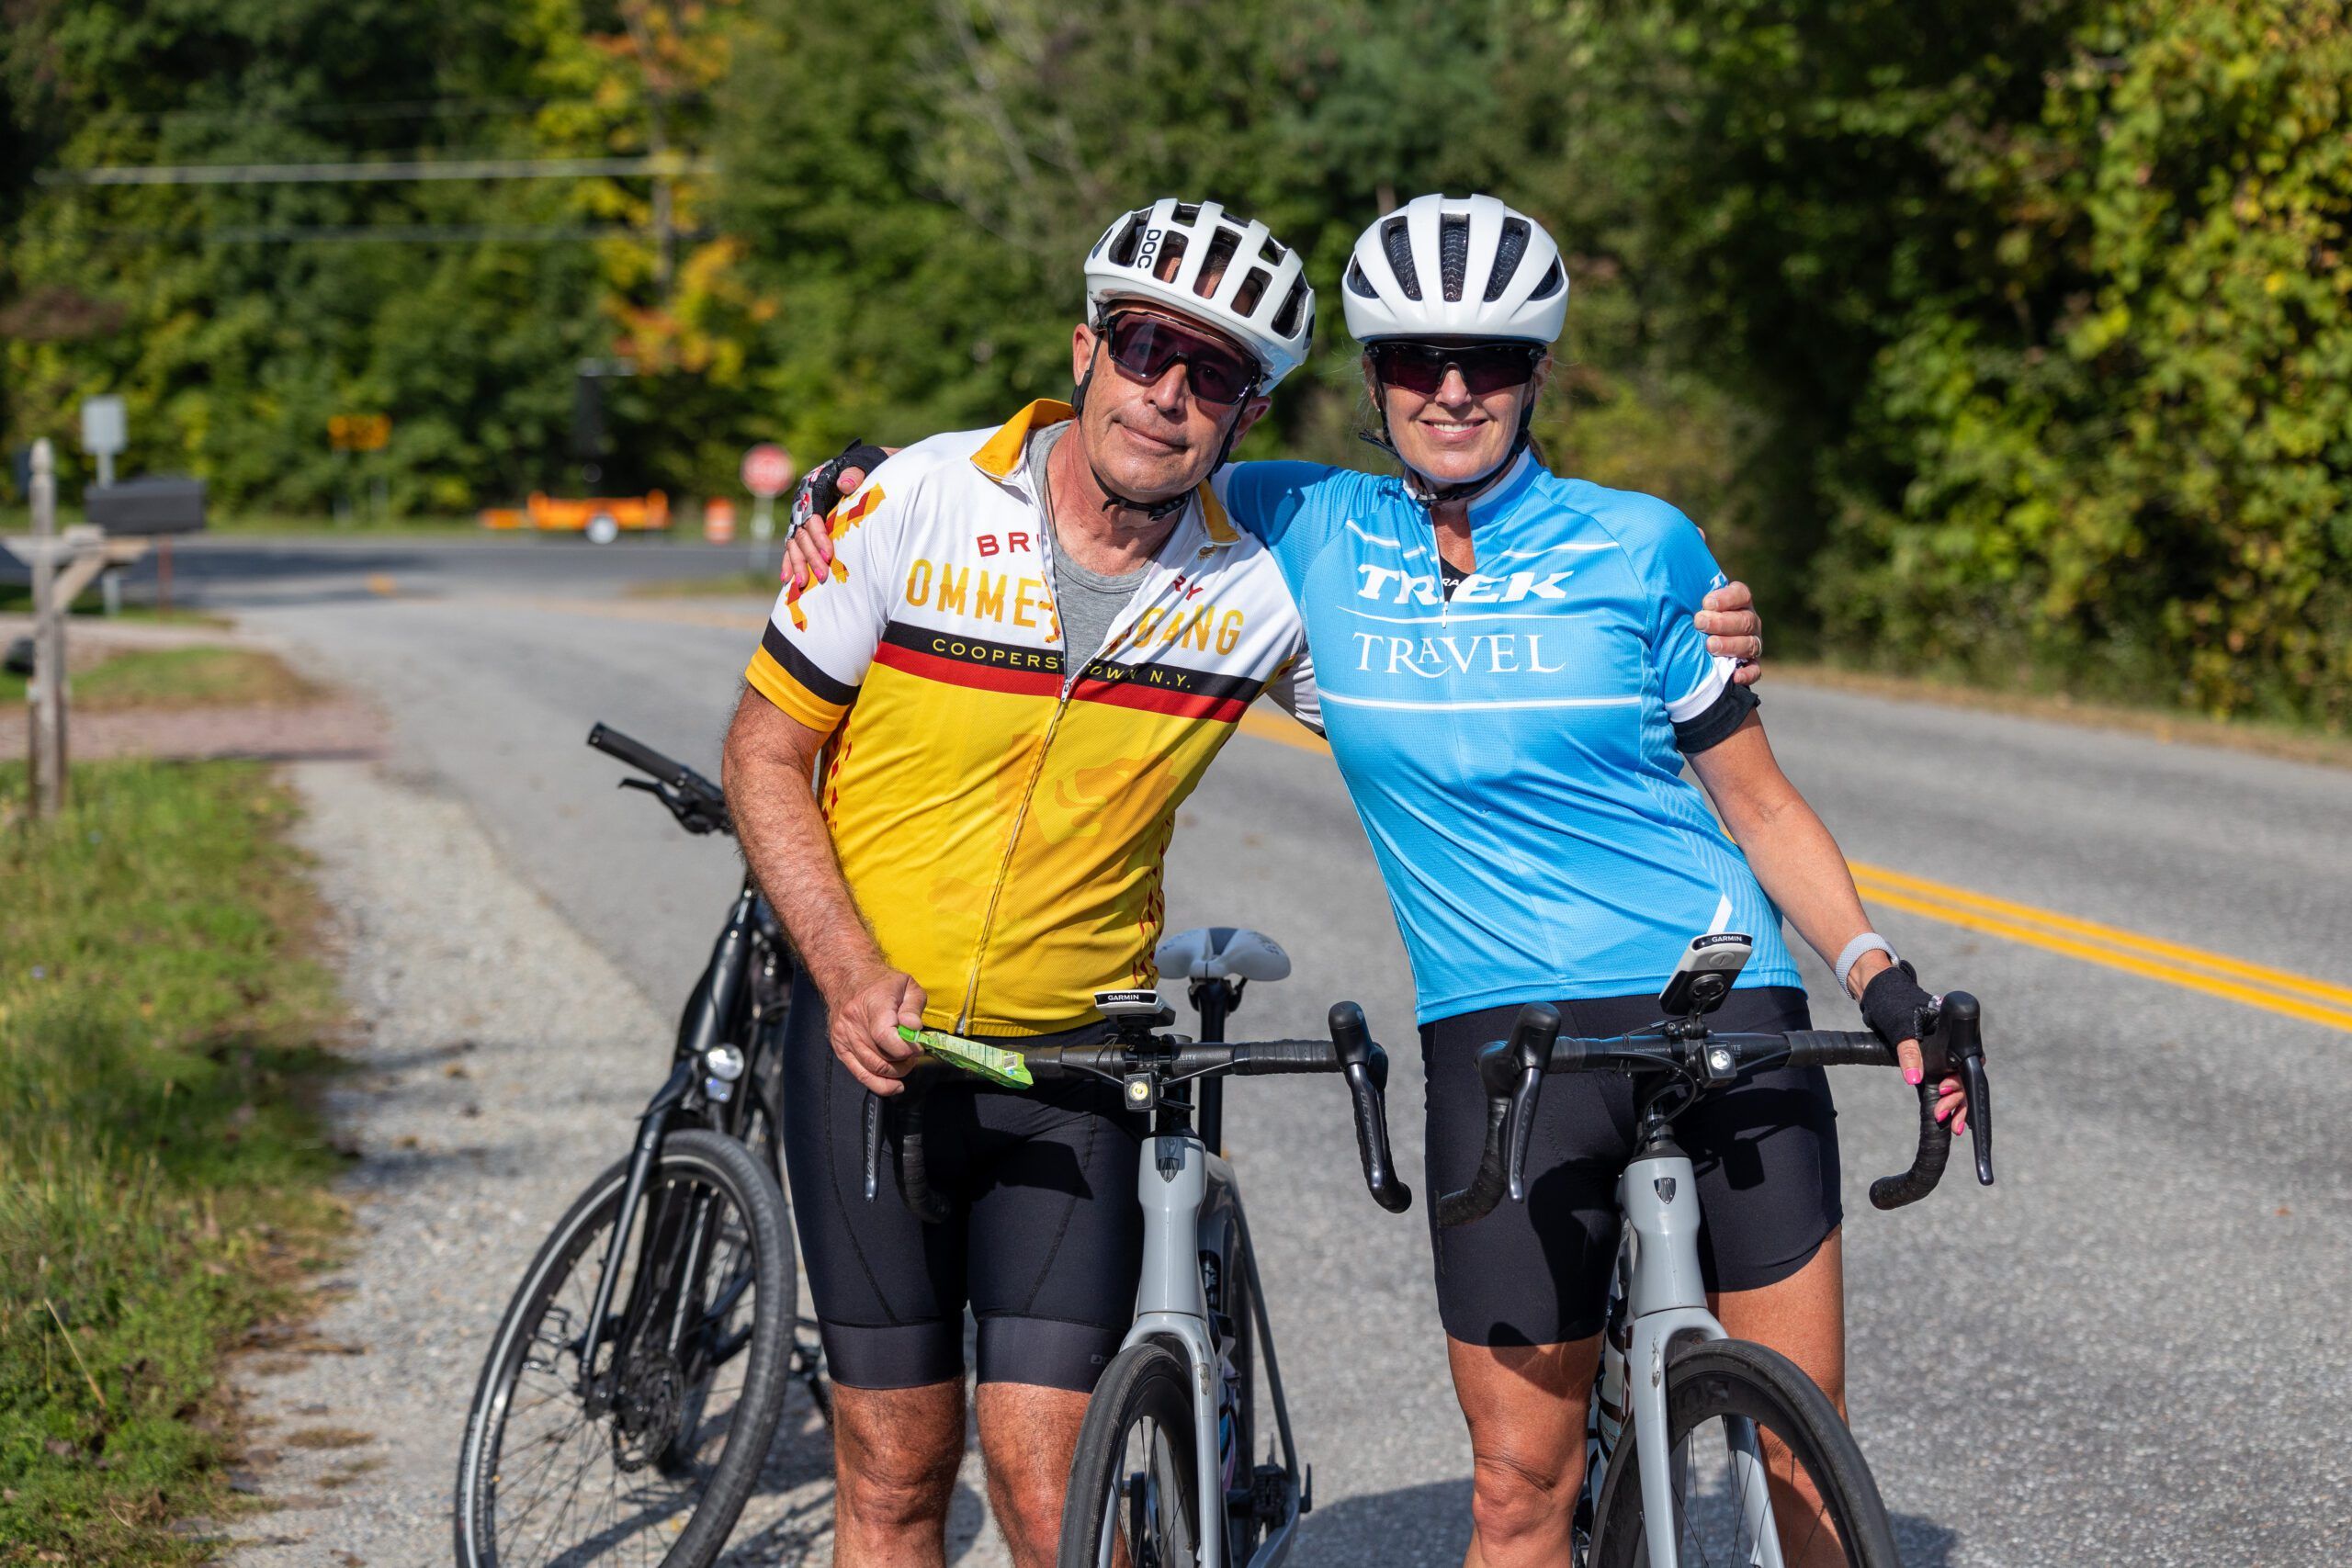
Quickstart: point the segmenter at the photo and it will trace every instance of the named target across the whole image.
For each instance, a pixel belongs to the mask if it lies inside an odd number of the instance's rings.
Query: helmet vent
[[[1162,282],[1172,282],[1179,273],[1188,244],[1187,235],[1180,231],[1170,231],[1164,239],[1153,266],[1153,276]]]
[[[1440,221],[1440,257],[1443,299],[1450,303],[1461,300],[1464,295],[1469,244],[1468,218],[1461,216],[1444,216]]]
[[[1210,239],[1208,248],[1193,286],[1193,292],[1204,299],[1212,297],[1236,254],[1238,237],[1230,228],[1219,226]]]
[[[1200,203],[1179,203],[1174,209],[1174,221],[1188,225],[1197,222],[1200,215]]]
[[[1366,276],[1360,262],[1351,262],[1345,279],[1345,285],[1350,291],[1366,299],[1376,298],[1376,292]]]
[[[1530,297],[1530,301],[1548,299],[1558,293],[1565,285],[1565,275],[1560,262],[1555,258],[1541,283]]]
[[[1382,226],[1382,243],[1392,270],[1405,296],[1410,300],[1420,301],[1422,296],[1413,259],[1407,219],[1397,216]]]
[[[1301,315],[1310,296],[1308,287],[1303,277],[1295,281],[1289,293],[1273,322],[1273,331],[1279,335],[1286,338],[1295,334],[1299,327]],[[1352,276],[1361,278],[1360,269],[1355,269]]]
[[[1146,225],[1146,213],[1132,213],[1110,241],[1108,260],[1114,265],[1121,267],[1133,265]]]
[[[1254,315],[1258,306],[1272,285],[1272,276],[1263,266],[1252,268],[1246,276],[1231,304],[1235,311],[1246,317]]]
[[[1498,300],[1508,287],[1529,246],[1532,233],[1530,224],[1521,218],[1505,219],[1501,229],[1495,263],[1483,297],[1485,301],[1490,303]]]

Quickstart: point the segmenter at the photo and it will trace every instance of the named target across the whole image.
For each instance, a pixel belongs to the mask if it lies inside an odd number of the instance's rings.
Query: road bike
[[[779,1162],[781,1050],[794,968],[781,923],[746,876],[682,1015],[669,1076],[641,1113],[632,1151],[589,1183],[537,1251],[496,1331],[473,1398],[458,1468],[454,1532],[460,1568],[520,1568],[605,1559],[703,1568],[721,1551],[758,1479],[796,1376],[830,1424],[830,1398],[818,1340],[797,1315],[797,1274]],[[690,834],[732,834],[721,790],[695,771],[599,724],[587,742],[648,776],[621,782],[655,796]]]
[[[1477,1063],[1490,1104],[1485,1147],[1470,1186],[1436,1201],[1440,1225],[1472,1224],[1506,1197],[1524,1201],[1526,1156],[1543,1077],[1555,1073],[1620,1071],[1634,1077],[1638,1144],[1616,1187],[1622,1230],[1596,1395],[1589,1402],[1585,1487],[1576,1515],[1575,1568],[1674,1568],[1689,1563],[1798,1568],[1836,1562],[1855,1568],[1900,1568],[1890,1521],[1860,1450],[1829,1398],[1790,1359],[1760,1345],[1732,1339],[1706,1307],[1696,1237],[1702,1217],[1692,1163],[1671,1136],[1676,1117],[1752,1070],[1777,1066],[1896,1065],[1895,1050],[1868,1032],[1731,1033],[1710,1031],[1705,1018],[1728,997],[1736,965],[1679,969],[1659,1003],[1668,1016],[1651,1031],[1611,1039],[1561,1038],[1558,1011],[1542,1003],[1521,1009],[1510,1038],[1482,1047]],[[1945,994],[1920,1042],[1926,1061],[1917,1154],[1909,1171],[1871,1184],[1872,1205],[1887,1211],[1924,1199],[1941,1179],[1952,1139],[1934,1116],[1936,1087],[1949,1073],[1963,1077],[1979,1181],[1992,1185],[1991,1114],[1978,1002],[1964,991]],[[1747,939],[1732,934],[1700,939],[1718,965]]]
[[[1348,1087],[1365,1183],[1384,1210],[1405,1212],[1412,1195],[1393,1171],[1384,1103],[1388,1061],[1352,1002],[1329,1009],[1329,1039],[1227,1043],[1223,1029],[1249,981],[1281,978],[1289,963],[1272,941],[1244,929],[1213,928],[1170,936],[1158,950],[1162,976],[1188,979],[1203,1037],[1196,1041],[1166,1032],[1176,1016],[1153,989],[1094,992],[1109,1032],[1100,1043],[1029,1048],[1017,1053],[1036,1081],[1092,1077],[1119,1085],[1125,1111],[1151,1119],[1136,1184],[1145,1237],[1133,1325],[1092,1393],[1080,1433],[1060,1534],[1060,1568],[1270,1568],[1288,1556],[1299,1517],[1312,1507],[1312,1474],[1297,1454],[1254,1250],[1234,1171],[1221,1153],[1223,1077],[1336,1073]],[[887,1148],[903,1199],[918,1216],[934,1222],[948,1211],[930,1182],[924,1147],[925,1092],[955,1069],[927,1058],[907,1077],[908,1092],[869,1103],[865,1170],[877,1172]],[[1261,1365],[1265,1405],[1274,1421],[1261,1461],[1256,1458]]]

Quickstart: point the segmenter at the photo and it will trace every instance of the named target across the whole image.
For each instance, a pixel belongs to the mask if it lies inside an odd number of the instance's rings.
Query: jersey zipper
[[[1075,682],[1084,667],[1125,637],[1125,628],[1114,627],[1097,652],[1082,663],[1072,657],[1056,601],[1052,638],[1061,645],[1065,662],[1059,696],[1040,744],[1037,756],[1023,787],[984,912],[969,969],[967,988],[957,1012],[955,1032],[960,1033],[968,1029],[993,929],[994,918],[1035,792],[1044,772],[1059,725],[1068,709]],[[1048,585],[1054,583],[1052,526],[1047,498],[1042,495],[1038,499],[1040,558]]]

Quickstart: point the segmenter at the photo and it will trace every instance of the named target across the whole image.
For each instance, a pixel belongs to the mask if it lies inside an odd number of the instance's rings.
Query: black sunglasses
[[[1192,394],[1204,403],[1228,407],[1250,394],[1260,378],[1255,367],[1235,351],[1211,339],[1189,332],[1164,319],[1135,313],[1117,315],[1106,323],[1103,333],[1112,363],[1127,378],[1148,386],[1157,381],[1173,363],[1184,364]]]
[[[1443,384],[1448,368],[1458,369],[1470,395],[1483,397],[1530,382],[1545,351],[1542,346],[1521,342],[1455,344],[1383,341],[1366,346],[1375,376],[1384,385],[1394,386],[1423,397],[1434,396]]]

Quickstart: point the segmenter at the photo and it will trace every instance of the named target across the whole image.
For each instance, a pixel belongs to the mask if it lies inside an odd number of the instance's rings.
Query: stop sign
[[[783,448],[772,443],[763,443],[749,448],[742,460],[741,477],[744,487],[755,496],[773,498],[786,491],[797,473],[792,457]]]

